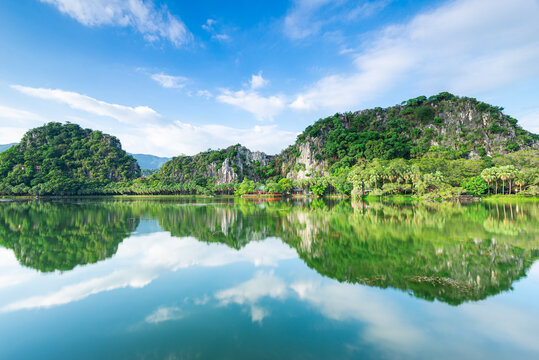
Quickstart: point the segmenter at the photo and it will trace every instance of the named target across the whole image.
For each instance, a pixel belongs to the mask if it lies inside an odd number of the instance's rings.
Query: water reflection
[[[93,293],[117,288],[144,286],[164,272],[195,265],[216,266],[239,261],[249,261],[256,265],[270,265],[298,255],[310,267],[320,274],[342,282],[363,284],[384,288],[390,287],[403,290],[417,297],[457,305],[470,300],[476,301],[511,288],[513,282],[525,276],[526,272],[539,255],[539,206],[533,203],[507,204],[477,204],[466,206],[451,203],[414,205],[408,204],[360,203],[315,201],[258,203],[230,200],[202,204],[168,201],[27,202],[0,205],[0,244],[12,250],[22,265],[42,271],[69,270],[76,266],[103,260],[115,254],[120,259],[126,259],[127,268],[49,295],[9,305],[10,310],[59,304],[87,297]],[[264,312],[251,301],[253,319],[264,319]],[[221,299],[223,303],[238,302],[239,298],[224,294]],[[125,247],[117,245],[131,234],[133,238]],[[161,229],[171,234],[164,237],[155,230]],[[260,241],[272,237],[280,238],[267,242]],[[10,285],[5,278],[3,287]]]
[[[332,202],[249,203],[230,200],[193,206],[175,201],[136,201],[122,201],[1,204],[0,286],[0,358],[13,359],[44,358],[172,358],[308,358],[319,359],[394,358],[537,358],[539,263],[531,264],[537,258],[538,222],[537,204],[489,205],[430,204],[426,205]],[[83,248],[84,257],[59,251],[57,238],[69,243],[69,251]],[[33,243],[22,235],[31,233],[42,240],[37,252],[24,247]],[[114,237],[102,235],[109,223],[119,229]],[[89,243],[69,234],[87,233]],[[48,249],[53,249],[56,256],[47,256]]]

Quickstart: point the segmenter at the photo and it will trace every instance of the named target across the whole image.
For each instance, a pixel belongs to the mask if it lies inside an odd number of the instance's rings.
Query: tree
[[[483,194],[484,194],[488,187],[488,185],[485,181],[481,176],[477,176],[467,179],[462,183],[462,187],[465,189],[468,194],[475,196],[479,196]]]
[[[288,193],[292,190],[293,186],[291,180],[287,178],[281,178],[278,183],[281,188],[283,192]]]
[[[488,189],[490,195],[490,183],[496,179],[496,177],[494,173],[492,168],[487,168],[482,171],[481,174],[482,179],[488,184]]]

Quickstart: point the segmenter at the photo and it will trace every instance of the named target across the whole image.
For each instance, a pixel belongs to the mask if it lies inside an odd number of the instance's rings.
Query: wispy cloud
[[[151,74],[151,79],[152,79],[158,83],[163,87],[168,88],[181,88],[185,87],[186,83],[189,80],[185,77],[181,76],[175,76],[162,73]]]
[[[354,60],[355,72],[339,73],[324,77],[297,96],[291,107],[297,109],[312,109],[320,107],[343,111],[358,106],[399,86],[404,86],[415,91],[434,91],[447,90],[459,93],[472,94],[504,87],[539,75],[539,21],[539,2],[531,0],[517,0],[510,2],[503,0],[491,0],[486,7],[483,0],[458,0],[446,4],[432,11],[418,15],[406,24],[389,27],[375,35],[364,51],[355,55]]]
[[[253,114],[258,121],[267,120],[271,121],[286,107],[286,100],[284,96],[280,95],[275,95],[267,97],[261,95],[256,90],[265,86],[269,81],[263,78],[261,73],[252,75],[249,85],[250,89],[244,90],[232,91],[228,89],[222,89],[221,94],[216,97],[218,101],[238,107]]]
[[[184,45],[192,40],[192,35],[184,24],[178,17],[171,14],[166,7],[158,8],[151,1],[133,0],[94,0],[90,1],[82,0],[41,0],[42,2],[50,4],[54,6],[63,13],[73,18],[85,26],[102,26],[104,25],[126,27],[131,27],[143,35],[147,41],[153,42],[161,38],[168,40],[176,46]]]
[[[144,106],[131,107],[127,106],[109,103],[84,95],[74,92],[56,89],[36,88],[18,85],[12,85],[12,88],[24,94],[42,99],[58,101],[67,105],[74,109],[81,110],[97,115],[111,117],[123,123],[128,123],[132,124],[143,123],[157,119],[160,115],[150,107]]]
[[[221,26],[217,26],[218,22],[217,20],[213,19],[209,18],[211,19],[207,19],[205,23],[201,26],[203,30],[204,30],[210,34],[212,38],[221,41],[227,41],[231,40],[231,36],[224,32],[224,31]]]
[[[287,13],[283,22],[283,28],[285,35],[292,39],[298,40],[307,38],[323,31],[325,27],[334,24],[341,26],[343,22],[347,22],[371,16],[375,14],[387,6],[391,0],[362,1],[358,4],[358,2],[345,0],[338,1],[328,0],[295,0],[293,5]]]
[[[191,155],[210,148],[224,148],[236,143],[240,143],[252,149],[276,154],[284,147],[293,142],[297,135],[293,132],[280,130],[276,125],[238,128],[215,124],[195,125],[178,121],[163,120],[158,112],[147,106],[137,106],[133,107],[105,102],[79,93],[57,89],[35,88],[12,84],[13,89],[29,96],[61,103],[77,110],[81,110],[89,114],[101,116],[114,119],[121,123],[111,122],[105,125],[121,140],[123,147],[129,151],[149,153],[164,156],[175,156],[181,154]],[[219,101],[226,102],[249,109],[261,119],[271,118],[286,106],[284,100],[279,97],[264,98],[253,91],[221,93]],[[2,126],[0,137],[3,143],[17,141],[31,127],[39,125],[37,122],[13,127]],[[23,110],[5,107],[5,114],[21,118],[33,118],[40,119],[36,114]],[[101,121],[99,118],[85,119],[81,117],[65,116],[71,121],[89,128]],[[209,98],[214,97],[209,91],[200,90],[190,95]],[[170,81],[165,85],[175,86],[176,79],[160,79],[165,82]],[[130,126],[121,126],[126,123]]]
[[[225,148],[233,144],[239,143],[253,150],[257,150],[272,154],[279,152],[285,146],[293,142],[297,135],[296,133],[277,129],[277,125],[257,126],[246,128],[235,128],[217,124],[195,125],[177,121],[170,124],[156,125],[139,128],[133,131],[117,134],[125,149],[137,149],[137,151],[164,156],[175,156],[179,154],[192,155],[210,148]]]
[[[32,120],[43,120],[45,119],[41,116],[32,112],[21,109],[11,107],[2,105],[0,105],[0,118],[2,119],[19,121]]]

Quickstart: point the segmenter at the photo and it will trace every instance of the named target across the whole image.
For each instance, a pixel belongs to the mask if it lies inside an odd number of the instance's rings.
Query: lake
[[[463,205],[456,203],[413,204],[406,202],[357,202],[314,199],[262,202],[220,198],[162,198],[12,202],[0,202],[0,359],[403,359],[539,359],[539,231],[539,202],[504,202]]]

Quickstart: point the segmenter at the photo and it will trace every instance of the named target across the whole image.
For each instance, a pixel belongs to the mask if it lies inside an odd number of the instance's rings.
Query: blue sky
[[[390,106],[412,97],[449,91],[462,96],[471,96],[504,108],[528,130],[539,133],[539,0],[392,1],[388,0],[355,1],[337,0],[241,1],[45,0],[20,0],[0,2],[0,143],[17,142],[26,130],[49,121],[72,122],[118,136],[127,151],[167,156],[186,154],[241,143],[255,150],[276,153],[294,141],[297,133],[318,119],[335,113],[379,106]]]

